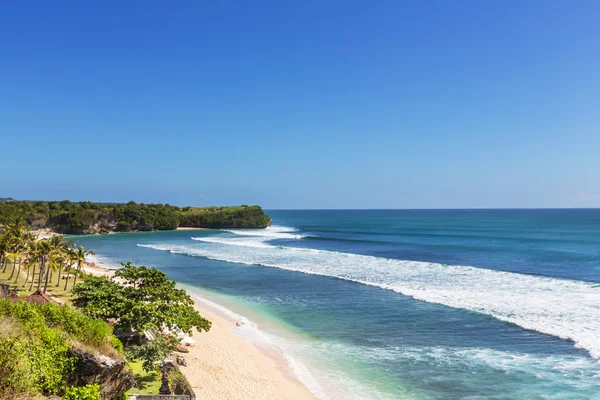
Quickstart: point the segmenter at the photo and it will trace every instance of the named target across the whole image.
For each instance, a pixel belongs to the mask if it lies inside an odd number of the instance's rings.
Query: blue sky
[[[592,1],[381,1],[135,2],[4,2],[0,7],[0,198],[165,202],[173,204],[260,204],[267,208],[451,208],[488,207],[600,207],[600,2]]]

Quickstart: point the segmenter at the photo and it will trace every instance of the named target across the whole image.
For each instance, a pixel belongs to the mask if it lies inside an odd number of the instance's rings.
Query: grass
[[[37,290],[37,275],[31,291],[30,289],[31,276],[26,286],[22,286],[25,282],[27,272],[22,269],[16,283],[14,283],[15,279],[16,271],[11,280],[8,280],[12,271],[12,263],[8,261],[8,266],[4,274],[0,268],[0,282],[9,284],[12,288],[17,286],[19,295],[24,296],[29,295]],[[72,297],[71,290],[74,280],[74,275],[72,271],[71,277],[67,286],[67,290],[64,289],[65,280],[61,278],[60,285],[56,288],[56,282],[58,277],[56,271],[53,275],[52,280],[48,282],[47,293],[51,296],[55,298],[60,302],[65,303],[69,303]],[[39,267],[35,269],[38,276]],[[42,289],[45,282],[42,280]],[[62,276],[66,276],[65,271]],[[77,280],[81,281],[81,277]]]
[[[130,362],[129,367],[134,375],[135,383],[133,388],[126,392],[126,394],[159,394],[159,389],[161,385],[161,376],[158,372],[154,371],[149,373],[144,371],[142,367],[142,361],[136,362]]]

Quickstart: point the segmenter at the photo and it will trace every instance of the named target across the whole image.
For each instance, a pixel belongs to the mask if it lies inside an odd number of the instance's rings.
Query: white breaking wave
[[[95,254],[97,255],[88,255],[85,257],[87,262],[93,263],[97,266],[111,270],[115,270],[121,268],[121,267],[120,263],[116,262],[111,259],[110,258],[99,255]]]
[[[202,244],[192,245],[142,244],[138,246],[224,261],[252,265],[258,265],[339,278],[387,289],[424,301],[477,312],[529,329],[573,341],[576,347],[587,350],[593,358],[600,358],[600,285],[585,282],[542,277],[463,266],[400,260],[321,250],[267,245],[269,237],[257,235],[240,239],[224,237],[194,238]]]
[[[271,226],[264,229],[224,229],[221,231],[232,233],[238,235],[257,237],[268,239],[300,239],[304,238],[304,235],[295,233],[293,232],[298,232],[296,228],[281,226]]]

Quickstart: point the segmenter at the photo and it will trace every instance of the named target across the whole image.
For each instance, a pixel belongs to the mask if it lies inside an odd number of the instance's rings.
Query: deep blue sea
[[[97,262],[113,265],[125,260],[159,268],[192,291],[224,307],[235,318],[246,318],[250,321],[236,333],[266,345],[279,347],[286,357],[293,372],[321,399],[600,399],[600,210],[581,210],[443,210],[269,211],[274,226],[265,230],[209,230],[121,234],[102,236],[74,237],[76,242],[97,252]]]

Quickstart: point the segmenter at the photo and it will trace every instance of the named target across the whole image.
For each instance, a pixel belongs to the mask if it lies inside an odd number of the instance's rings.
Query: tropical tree
[[[81,270],[81,266],[85,263],[86,259],[86,256],[93,255],[95,255],[95,252],[86,249],[81,246],[80,246],[73,250],[75,250],[75,260],[77,263],[77,268],[74,280],[73,287],[77,284],[77,279],[79,275]],[[65,286],[65,291],[66,289],[66,284]]]
[[[30,232],[25,232],[22,238],[22,242],[18,248],[19,252],[18,253],[18,268],[14,282],[16,284],[17,284],[21,271],[23,259],[27,257],[29,252],[31,248],[32,243],[36,240],[36,236]]]
[[[35,273],[35,268],[37,261],[33,256],[32,252],[33,246],[30,246],[30,252],[26,255],[28,256],[25,264],[24,267],[26,271],[27,272],[25,281],[22,285],[22,287],[25,287],[29,281],[30,276],[32,277],[32,281],[33,281],[33,277]]]
[[[124,332],[134,331],[139,332],[149,329],[161,329],[166,328],[172,331],[191,333],[192,328],[208,331],[211,326],[211,322],[201,317],[193,307],[194,301],[184,290],[176,287],[176,283],[168,278],[165,273],[155,268],[150,268],[143,266],[134,266],[129,262],[115,272],[115,276],[125,284],[102,277],[86,276],[83,282],[73,288],[73,304],[92,317],[105,319],[112,318],[118,318],[115,329]]]
[[[74,244],[72,241],[62,241],[61,246],[57,249],[58,277],[56,287],[60,286],[60,281],[62,272],[68,268],[70,268],[70,264],[72,263],[71,258],[71,252],[73,248]]]
[[[7,241],[8,243],[7,250],[4,255],[12,260],[13,267],[10,275],[8,281],[12,280],[18,263],[20,264],[20,259],[22,256],[22,252],[24,244],[24,236],[26,233],[26,231],[22,224],[18,223],[11,223],[6,229]],[[6,271],[6,264],[5,269]]]
[[[7,265],[6,262],[6,254],[9,250],[9,236],[8,231],[5,227],[4,229],[0,231],[0,268],[2,268],[2,270],[3,274],[6,270]]]
[[[45,272],[45,282],[43,291],[46,292],[48,283],[52,276],[53,272],[57,271],[59,275],[59,280],[63,266],[64,260],[64,256],[72,242],[67,242],[63,240],[61,236],[54,236],[49,239],[48,244],[50,249],[47,260],[47,268]]]
[[[37,286],[37,292],[41,292],[42,286],[42,282],[44,278],[48,259],[51,253],[52,248],[48,239],[44,239],[36,242],[35,250],[35,255],[39,262],[39,270]],[[32,279],[31,286],[33,286],[33,277]]]

